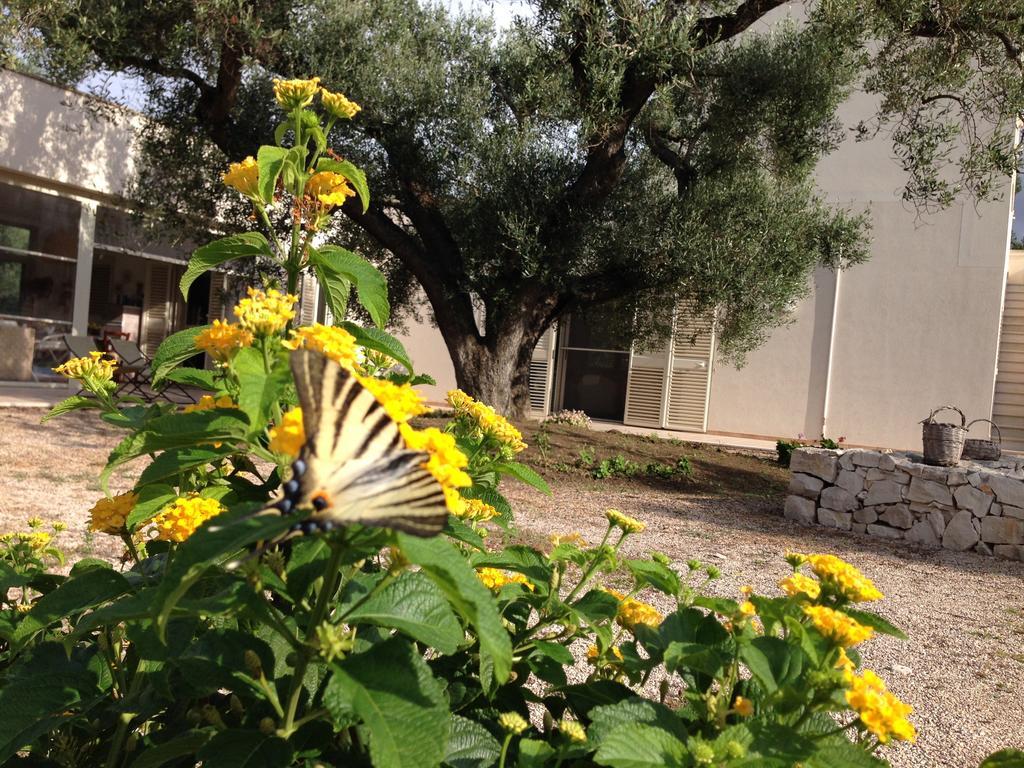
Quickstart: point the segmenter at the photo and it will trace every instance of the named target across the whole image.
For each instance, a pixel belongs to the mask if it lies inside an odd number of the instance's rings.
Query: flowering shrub
[[[294,327],[294,282],[310,268],[340,309],[345,297],[333,283],[344,260],[324,244],[314,250],[306,236],[354,192],[365,202],[365,180],[348,164],[320,159],[321,133],[359,111],[346,97],[322,91],[315,79],[277,82],[275,92],[296,145],[267,148],[231,168],[223,180],[251,200],[259,219],[284,191],[292,194],[294,250],[276,251],[290,278],[287,289],[253,289],[229,321],[177,334],[163,343],[153,362],[158,382],[184,376],[176,366],[202,349],[218,366],[186,380],[209,393],[187,409],[115,398],[105,362],[86,358],[62,367],[90,393],[65,401],[50,416],[86,406],[126,432],[101,475],[105,489],[127,462],[146,461],[132,485],[93,504],[88,527],[125,543],[124,568],[91,559],[74,564],[67,576],[51,572],[57,554],[45,533],[10,534],[0,544],[0,763],[94,766],[257,766],[372,765],[378,768],[521,766],[873,766],[878,745],[915,736],[908,709],[861,663],[855,648],[876,633],[901,634],[883,619],[856,606],[882,596],[853,566],[825,555],[791,555],[777,595],[709,596],[707,588],[718,570],[698,562],[676,563],[661,553],[627,559],[622,544],[644,532],[644,523],[613,509],[596,545],[569,531],[544,547],[488,545],[513,516],[500,484],[510,478],[546,490],[543,479],[514,459],[526,447],[518,430],[493,409],[456,390],[448,396],[455,415],[443,428],[415,424],[425,408],[412,383],[419,380],[403,348],[380,330],[344,325]],[[442,534],[427,539],[339,520],[311,535],[289,536],[311,512],[290,509],[295,457],[308,438],[287,359],[296,348],[315,350],[349,371],[381,404],[408,448],[426,453],[425,468],[444,491],[450,516]],[[369,307],[386,308],[365,264],[345,279]],[[187,279],[225,255],[207,246],[198,250]],[[231,252],[269,241],[248,232]],[[327,127],[308,107],[320,93]]]
[[[549,415],[542,420],[542,424],[562,424],[574,427],[588,430],[592,428],[592,420],[585,412],[578,410],[561,410]]]

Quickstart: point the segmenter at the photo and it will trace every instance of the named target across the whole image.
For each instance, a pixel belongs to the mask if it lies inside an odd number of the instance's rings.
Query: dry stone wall
[[[938,467],[922,464],[920,455],[889,453],[867,450],[834,450],[804,447],[793,452],[790,467],[792,475],[784,508],[785,517],[807,525],[816,524],[891,539],[904,540],[919,546],[977,552],[1024,561],[1024,459],[1008,457],[994,462],[963,462],[957,467]]]

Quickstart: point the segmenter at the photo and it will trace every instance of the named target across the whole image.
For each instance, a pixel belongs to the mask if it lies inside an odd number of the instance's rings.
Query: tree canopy
[[[867,258],[868,225],[863,216],[824,204],[811,179],[817,161],[844,137],[836,110],[855,87],[877,94],[878,112],[858,127],[861,137],[887,132],[906,173],[906,199],[941,208],[961,194],[990,197],[1017,163],[1011,135],[1023,107],[1024,1],[818,0],[787,17],[781,0],[718,0],[697,4],[666,0],[534,0],[531,15],[499,31],[486,19],[408,0],[291,0],[105,3],[98,0],[12,3],[18,21],[16,51],[67,82],[93,71],[129,72],[146,78],[149,111],[160,124],[146,136],[148,164],[137,187],[141,199],[168,217],[223,212],[218,175],[225,161],[249,155],[271,132],[271,77],[319,75],[332,90],[342,90],[364,107],[335,148],[368,169],[375,200],[369,211],[347,205],[349,244],[382,254],[421,284],[454,360],[459,385],[514,413],[525,408],[529,354],[550,323],[575,310],[614,302],[634,338],[664,335],[674,301],[684,299],[716,325],[721,349],[739,359],[786,319],[816,266],[845,267]]]

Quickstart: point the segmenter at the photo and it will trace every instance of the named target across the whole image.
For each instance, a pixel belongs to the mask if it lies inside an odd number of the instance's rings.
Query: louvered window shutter
[[[224,319],[224,305],[223,301],[226,275],[222,273],[212,272],[211,274],[208,308],[208,322],[211,323],[215,320],[220,320]]]
[[[161,262],[152,261],[148,263],[146,285],[143,303],[142,334],[142,350],[152,358],[163,339],[169,334],[171,319],[171,269],[169,265]]]
[[[534,349],[529,369],[529,398],[531,411],[534,416],[541,417],[548,415],[550,409],[551,391],[553,378],[556,326],[552,325],[543,335]]]
[[[298,316],[299,324],[305,326],[311,325],[316,322],[316,314],[318,293],[316,280],[311,274],[304,274],[301,280],[301,291]]]
[[[626,401],[623,422],[628,425],[658,427],[663,426],[663,414],[664,394],[666,386],[666,370],[669,356],[667,343],[660,348],[644,350],[635,347],[631,350],[626,392]]]
[[[693,315],[692,306],[685,302],[677,304],[673,327],[671,363],[669,374],[668,399],[664,423],[667,428],[706,432],[710,380],[715,339],[711,323]]]

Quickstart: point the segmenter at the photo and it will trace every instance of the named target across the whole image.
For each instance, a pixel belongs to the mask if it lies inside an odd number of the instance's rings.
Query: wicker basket
[[[965,439],[962,454],[964,458],[986,461],[994,461],[999,459],[1001,455],[1001,434],[998,426],[989,419],[976,419],[966,425],[967,431],[976,422],[988,422],[995,431],[995,440],[989,439],[969,438]]]
[[[965,427],[966,420],[962,411],[954,406],[947,405],[934,409],[926,420],[922,421],[923,429],[923,460],[925,464],[941,466],[954,466],[958,464],[962,453],[967,431]],[[954,410],[962,417],[960,426],[953,424],[936,422],[934,418],[936,414],[944,410]]]

